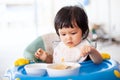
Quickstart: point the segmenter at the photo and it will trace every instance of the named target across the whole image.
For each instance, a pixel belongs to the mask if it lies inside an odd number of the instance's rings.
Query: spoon
[[[73,67],[71,66],[66,66],[65,70],[66,69],[69,69]]]

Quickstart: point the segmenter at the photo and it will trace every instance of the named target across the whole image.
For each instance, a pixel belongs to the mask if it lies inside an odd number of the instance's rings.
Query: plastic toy
[[[21,66],[27,64],[29,64],[30,61],[28,59],[22,58],[17,59],[14,63],[14,66]]]
[[[108,53],[104,52],[102,52],[101,55],[103,59],[103,60],[108,59],[110,59],[110,55]]]

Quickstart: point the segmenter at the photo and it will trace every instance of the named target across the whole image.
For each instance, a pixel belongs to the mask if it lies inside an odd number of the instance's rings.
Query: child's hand
[[[81,52],[80,56],[84,57],[88,55],[89,54],[91,55],[89,55],[91,60],[96,64],[97,64],[101,63],[103,59],[102,58],[101,54],[97,51],[95,47],[88,45],[86,45],[81,48]]]
[[[42,49],[40,48],[35,52],[35,56],[38,60],[39,59],[43,61],[45,61],[47,57],[47,53]]]
[[[92,52],[95,48],[89,45],[84,45],[81,49],[81,54],[79,54],[83,57],[87,56],[88,54]]]

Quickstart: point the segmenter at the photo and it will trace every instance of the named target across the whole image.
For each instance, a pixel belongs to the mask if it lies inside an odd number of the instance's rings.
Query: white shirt
[[[53,61],[54,63],[67,62],[83,62],[86,58],[88,56],[83,57],[79,60],[81,52],[81,49],[80,48],[84,45],[89,44],[87,40],[82,41],[80,44],[79,44],[76,46],[71,48],[67,46],[62,42],[61,42],[55,47],[53,55]]]

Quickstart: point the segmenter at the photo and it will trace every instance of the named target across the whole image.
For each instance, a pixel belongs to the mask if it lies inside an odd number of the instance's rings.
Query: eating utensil
[[[66,69],[69,69],[73,67],[71,66],[66,66],[65,70]]]

